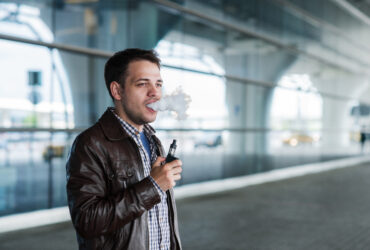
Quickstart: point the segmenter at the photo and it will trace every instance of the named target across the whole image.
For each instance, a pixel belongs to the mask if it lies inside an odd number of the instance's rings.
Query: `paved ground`
[[[370,197],[369,193],[370,183],[370,164],[286,180],[241,189],[233,191],[182,200],[177,202],[180,218],[180,228],[184,249],[198,250],[217,249],[285,249],[370,249]],[[12,249],[22,250],[43,249],[77,249],[74,232],[70,222],[0,235],[0,250]]]

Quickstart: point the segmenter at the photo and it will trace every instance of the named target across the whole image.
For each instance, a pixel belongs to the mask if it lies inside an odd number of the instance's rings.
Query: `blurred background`
[[[158,52],[163,64],[164,94],[171,94],[179,85],[192,99],[186,120],[178,121],[171,112],[160,113],[154,126],[166,149],[175,137],[178,141],[177,155],[183,160],[184,170],[180,185],[254,174],[270,170],[367,154],[370,150],[365,139],[370,139],[370,42],[370,2],[366,0],[250,0],[246,1],[236,0],[147,0],[26,0],[2,1],[0,8],[0,216],[57,207],[66,206],[65,175],[65,163],[72,143],[76,135],[94,123],[112,102],[105,86],[103,72],[105,61],[116,51],[131,47],[154,49]]]

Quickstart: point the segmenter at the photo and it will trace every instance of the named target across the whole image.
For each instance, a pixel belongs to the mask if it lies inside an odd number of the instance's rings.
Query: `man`
[[[165,164],[164,151],[162,145],[154,134],[154,130],[148,124],[156,119],[157,112],[146,106],[160,99],[163,82],[160,73],[160,61],[154,51],[135,49],[128,49],[116,53],[106,62],[104,75],[107,88],[114,102],[114,108],[108,108],[97,123],[83,132],[75,139],[67,164],[67,186],[68,202],[73,224],[76,230],[78,242],[80,249],[181,249],[177,220],[176,208],[172,188],[180,177],[182,163],[179,159]]]

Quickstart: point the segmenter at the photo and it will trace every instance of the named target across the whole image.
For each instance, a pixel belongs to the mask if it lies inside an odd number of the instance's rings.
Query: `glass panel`
[[[184,163],[183,178],[179,184],[184,184],[249,174],[308,163],[351,156],[369,152],[367,143],[361,145],[361,133],[369,135],[368,70],[370,63],[368,55],[370,34],[365,25],[329,1],[288,1],[283,5],[277,0],[229,1],[178,1],[184,6],[237,27],[232,29],[202,18],[174,11],[149,1],[112,1],[83,2],[70,1],[53,4],[49,1],[0,2],[0,33],[24,38],[113,52],[129,47],[156,48],[163,63],[164,94],[171,94],[180,86],[192,99],[186,120],[177,121],[172,113],[162,112],[154,125],[167,150],[173,138],[178,140],[178,156]],[[76,134],[68,131],[76,127],[79,132],[94,123],[112,102],[106,89],[103,74],[106,59],[1,39],[0,43],[1,61],[1,71],[0,103],[0,215],[66,205],[65,180],[65,160]],[[256,37],[254,32],[284,44],[291,49],[280,47],[270,41]]]
[[[0,134],[0,170],[1,174],[0,195],[0,215],[24,212],[34,210],[66,205],[66,194],[65,187],[66,183],[65,164],[72,141],[76,134],[61,132],[57,133],[43,132],[8,132]]]

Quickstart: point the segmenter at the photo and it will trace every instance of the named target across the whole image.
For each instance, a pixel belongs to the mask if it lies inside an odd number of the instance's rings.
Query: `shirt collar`
[[[121,117],[116,114],[115,109],[116,108],[110,107],[109,109],[120,122],[123,126],[127,132],[128,132],[132,135],[136,135],[140,134],[139,130],[134,127],[127,122],[122,119]],[[144,124],[143,130],[144,132],[147,136],[151,136],[155,134],[155,132],[156,132],[154,128],[148,124]]]

